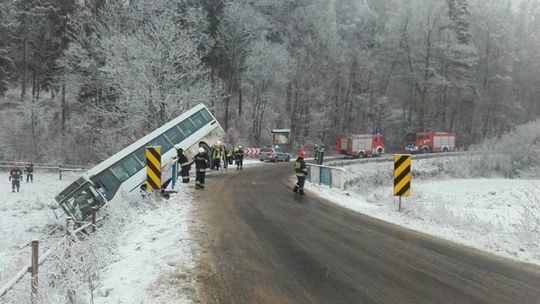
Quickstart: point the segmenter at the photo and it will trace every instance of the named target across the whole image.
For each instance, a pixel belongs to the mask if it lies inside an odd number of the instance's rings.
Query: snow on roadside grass
[[[362,188],[362,193],[351,191],[342,191],[311,184],[317,194],[346,208],[412,229],[506,257],[540,265],[540,180],[485,179],[449,179],[436,181],[413,181],[412,197],[403,200],[401,213],[397,211],[397,199],[392,196],[391,184],[385,187],[375,187],[372,191]]]
[[[98,289],[96,303],[190,303],[197,298],[196,284],[193,277],[189,275],[196,266],[192,256],[188,226],[192,223],[190,214],[193,202],[193,189],[188,187],[181,187],[179,193],[172,196],[170,200],[157,199],[157,201],[147,200],[147,206],[127,221],[120,237],[119,252],[115,262],[108,267],[102,275],[101,287]]]
[[[191,207],[193,203],[191,188],[186,188],[168,200],[158,199],[142,201],[139,194],[125,195],[123,201],[109,210],[110,217],[96,233],[88,236],[78,235],[80,240],[72,244],[68,258],[62,246],[56,248],[50,258],[40,268],[39,302],[46,303],[64,302],[69,292],[77,303],[90,303],[93,296],[95,303],[188,303],[197,300],[196,286],[190,273],[194,267],[188,230]],[[30,261],[29,249],[25,244],[49,231],[53,224],[63,225],[64,220],[56,218],[51,209],[57,207],[53,197],[79,175],[72,175],[60,182],[56,173],[37,174],[34,184],[23,184],[19,193],[11,193],[11,189],[7,183],[0,185],[0,191],[7,192],[0,201],[0,262],[0,287],[6,283]],[[30,303],[28,275],[1,299],[1,303]],[[39,247],[41,254],[63,237],[63,226],[52,238]],[[59,215],[64,213],[58,208]]]
[[[30,247],[24,246],[34,239],[42,237],[53,229],[58,224],[63,225],[62,220],[56,218],[54,211],[57,207],[54,197],[70,183],[77,178],[78,174],[64,173],[62,182],[59,178],[58,173],[46,172],[37,170],[34,175],[34,183],[27,183],[22,181],[19,193],[12,193],[11,184],[8,180],[9,173],[2,170],[0,175],[4,181],[0,185],[0,287],[4,284],[30,260]],[[48,243],[46,239],[40,238],[42,249],[47,248]],[[62,230],[53,233],[58,237]],[[60,215],[62,211],[57,208],[56,213]]]

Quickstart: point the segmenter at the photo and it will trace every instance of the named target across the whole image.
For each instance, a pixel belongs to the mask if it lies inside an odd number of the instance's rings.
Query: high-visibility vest
[[[213,159],[219,159],[221,158],[221,154],[219,150],[217,149],[213,151]]]

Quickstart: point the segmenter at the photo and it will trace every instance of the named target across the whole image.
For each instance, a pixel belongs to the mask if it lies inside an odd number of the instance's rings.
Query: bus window
[[[178,128],[177,125],[166,132],[165,135],[173,144],[177,144],[184,140],[186,138]]]
[[[208,123],[212,121],[213,120],[211,115],[210,114],[207,109],[203,109],[199,112],[202,114],[205,119],[206,123]]]
[[[151,141],[150,145],[153,146],[161,146],[161,154],[163,154],[168,151],[173,147],[173,144],[168,141],[163,135],[161,135],[155,139]]]
[[[120,183],[118,180],[110,170],[105,170],[103,173],[96,177],[92,179],[98,188],[101,188],[105,189],[104,194],[107,200],[113,199],[112,198],[118,189],[120,185]]]
[[[189,136],[194,133],[197,129],[189,119],[186,119],[178,125],[182,131],[186,136]]]
[[[127,171],[123,168],[121,162],[119,162],[111,167],[111,170],[114,174],[120,181],[121,182],[123,182],[129,178],[130,176]]]
[[[132,154],[121,161],[122,166],[129,176],[130,177],[132,176],[143,168],[143,166]]]
[[[197,130],[201,128],[207,123],[205,118],[204,117],[201,112],[198,112],[190,117],[190,118],[194,124],[196,129]]]
[[[134,155],[139,161],[140,162],[144,165],[146,164],[146,160],[145,149],[147,148],[143,147],[131,155]]]

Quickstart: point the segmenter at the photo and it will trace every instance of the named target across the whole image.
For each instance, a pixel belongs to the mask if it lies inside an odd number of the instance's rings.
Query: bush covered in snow
[[[462,177],[489,177],[495,175],[503,176],[507,178],[524,177],[538,177],[540,173],[540,120],[517,127],[500,138],[487,140],[482,144],[472,148],[472,150],[475,154],[464,157],[456,158],[451,164],[448,171],[454,176]]]

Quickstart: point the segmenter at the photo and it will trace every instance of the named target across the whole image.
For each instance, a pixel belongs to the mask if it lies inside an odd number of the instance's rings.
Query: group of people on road
[[[233,147],[232,151],[225,146],[218,142],[211,151],[211,158],[208,154],[207,150],[202,147],[199,148],[198,152],[191,161],[188,158],[185,154],[183,149],[178,145],[176,146],[178,163],[180,167],[179,175],[182,179],[182,183],[189,183],[190,181],[189,173],[194,162],[196,173],[195,187],[198,189],[204,189],[205,185],[205,179],[206,173],[209,168],[213,170],[218,170],[222,167],[220,163],[223,158],[224,162],[224,168],[227,168],[227,165],[232,165],[234,160],[238,170],[243,170],[243,163],[244,153],[241,145]]]
[[[11,181],[12,187],[12,192],[19,192],[20,190],[20,186],[21,182],[23,179],[23,171],[19,168],[18,164],[14,163],[10,171],[9,176],[9,181]],[[33,183],[33,173],[34,169],[32,161],[29,161],[25,167],[24,171],[26,175],[26,183],[30,183],[29,182]]]
[[[211,166],[211,170],[219,170],[221,167],[221,163],[223,160],[223,168],[227,169],[229,165],[233,165],[233,163],[237,165],[237,170],[243,170],[243,164],[244,152],[242,146],[235,146],[231,149],[224,145],[223,146],[219,141],[216,146],[213,147],[212,152]]]

